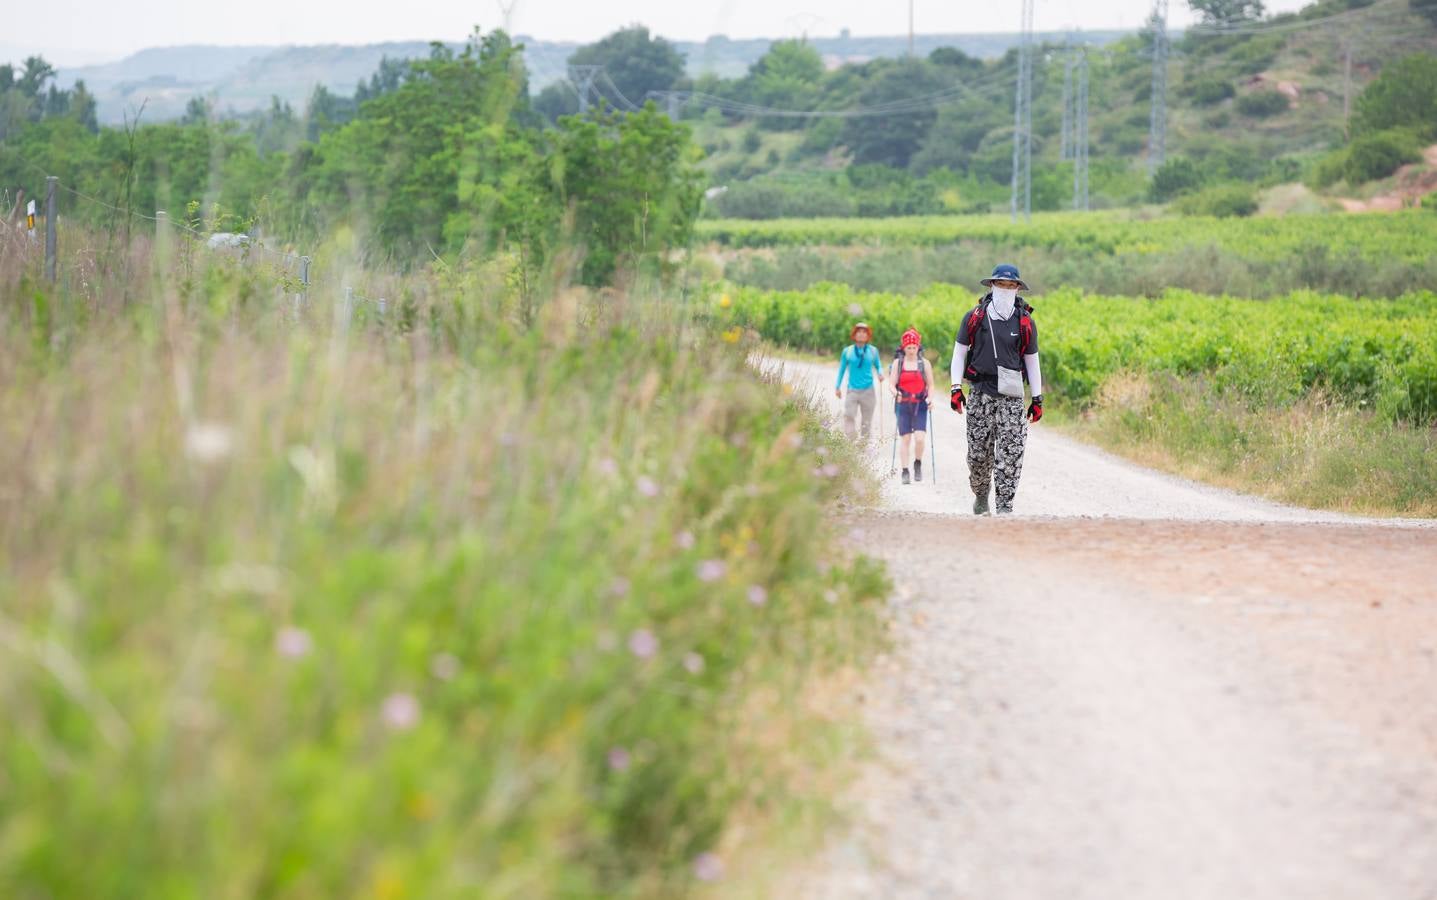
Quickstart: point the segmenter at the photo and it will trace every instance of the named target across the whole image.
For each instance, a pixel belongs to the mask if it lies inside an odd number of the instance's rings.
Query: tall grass
[[[1437,429],[1387,421],[1316,391],[1283,408],[1257,408],[1216,391],[1201,380],[1182,380],[1169,375],[1122,373],[1107,379],[1093,404],[1078,416],[1059,415],[1058,423],[1076,435],[1141,462],[1190,477],[1305,506],[1358,513],[1437,517]]]
[[[669,304],[632,296],[556,295],[528,327],[489,270],[445,271],[379,285],[392,299],[384,316],[337,305],[343,268],[332,264],[299,308],[272,271],[180,247],[167,254],[127,248],[124,279],[83,280],[70,259],[58,289],[39,281],[33,254],[11,248],[0,273],[0,687],[7,718],[0,742],[0,884],[6,897],[402,897],[678,894],[732,866],[732,816],[791,799],[790,772],[809,763],[814,724],[790,700],[818,673],[862,659],[872,640],[881,570],[844,548],[825,518],[832,499],[858,488],[855,463],[781,387],[755,379],[739,347],[708,339]],[[771,747],[775,718],[793,741]]]

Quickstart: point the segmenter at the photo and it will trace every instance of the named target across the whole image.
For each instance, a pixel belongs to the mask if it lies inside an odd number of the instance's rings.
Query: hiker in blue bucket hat
[[[967,409],[967,454],[975,514],[988,514],[990,487],[994,493],[997,514],[1011,514],[1022,468],[1029,422],[1037,423],[1043,415],[1042,384],[1038,353],[1038,337],[1031,306],[1017,294],[1029,289],[1016,266],[1001,263],[980,283],[990,290],[965,316],[956,334],[951,373],[950,408],[961,414]],[[1032,397],[1025,410],[1025,382]],[[970,383],[971,396],[964,396],[963,381]]]

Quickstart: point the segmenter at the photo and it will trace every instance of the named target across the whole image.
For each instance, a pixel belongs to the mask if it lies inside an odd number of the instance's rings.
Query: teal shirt
[[[843,350],[840,359],[840,365],[835,387],[841,387],[846,373],[848,374],[848,385],[851,390],[866,390],[872,388],[874,383],[873,373],[882,371],[880,355],[876,348],[869,344],[864,346],[862,356],[860,356],[857,345],[851,345]]]

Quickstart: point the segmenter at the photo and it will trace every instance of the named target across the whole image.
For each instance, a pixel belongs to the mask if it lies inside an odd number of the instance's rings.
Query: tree
[[[773,43],[768,51],[751,66],[742,89],[751,102],[764,106],[783,109],[810,109],[818,102],[824,70],[822,60],[816,50],[804,40],[785,40]],[[772,129],[788,129],[801,128],[805,123],[800,117],[768,117],[760,121],[763,126]]]
[[[81,124],[92,133],[98,133],[99,129],[97,114],[97,100],[88,90],[83,79],[77,81],[71,92],[69,107],[69,115]]]
[[[621,94],[632,103],[642,105],[649,91],[669,90],[684,75],[684,60],[666,39],[651,37],[647,27],[636,25],[615,32],[595,43],[581,48],[569,57],[569,65],[602,65],[605,74]],[[609,98],[615,104],[619,98]]]
[[[552,123],[557,122],[560,117],[577,114],[579,110],[578,97],[572,85],[565,81],[556,81],[546,86],[534,100],[534,108],[547,120]]]
[[[938,47],[929,54],[928,60],[935,65],[955,69],[965,73],[974,74],[981,73],[984,69],[984,64],[982,60],[968,55],[959,49],[951,47]]]
[[[308,103],[305,115],[305,138],[311,142],[319,140],[320,135],[344,125],[353,120],[358,111],[358,102],[352,97],[343,97],[332,92],[325,86],[321,84],[315,86]]]
[[[937,117],[937,111],[930,106],[922,105],[900,111],[851,118],[846,121],[843,136],[855,162],[876,162],[905,168],[918,151]],[[951,85],[932,65],[920,60],[904,60],[891,63],[856,96],[857,106],[871,107],[895,104],[933,93]]]
[[[204,97],[200,95],[195,95],[190,98],[186,105],[185,111],[179,121],[183,126],[206,125],[210,120],[212,113],[211,103]]]
[[[1191,10],[1199,15],[1202,24],[1208,26],[1227,26],[1260,19],[1265,11],[1264,3],[1260,0],[1188,0],[1188,5]]]
[[[583,118],[571,117],[561,121],[555,147],[558,162],[553,166],[561,207],[574,209],[573,234],[586,250],[580,278],[589,285],[609,282],[618,272],[631,270],[643,257],[663,262],[670,251],[687,244],[702,194],[700,175],[694,166],[687,125],[673,122],[651,105],[632,115],[609,112]]]
[[[402,260],[427,257],[429,253],[460,249],[472,241],[485,250],[497,245],[524,193],[512,181],[516,171],[525,171],[538,133],[523,126],[523,119],[528,110],[521,51],[500,31],[471,42],[458,54],[436,42],[428,59],[412,61],[395,88],[369,95],[351,124],[321,136],[312,165],[300,174],[294,192],[312,196],[326,215],[334,219],[351,218],[374,233],[377,248]]]
[[[1402,59],[1384,68],[1379,76],[1365,88],[1356,101],[1356,131],[1360,133],[1380,131],[1396,127],[1411,127],[1430,132],[1437,124],[1437,55],[1420,53]]]
[[[954,104],[942,106],[934,124],[926,136],[920,150],[911,162],[911,168],[920,173],[945,168],[958,173],[967,173],[973,156],[989,133],[1012,124],[1012,109],[1003,100],[1011,102],[1011,98],[987,97],[966,97]]]

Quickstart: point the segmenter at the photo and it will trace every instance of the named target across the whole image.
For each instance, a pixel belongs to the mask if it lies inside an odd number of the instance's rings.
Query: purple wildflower
[[[607,755],[607,761],[609,766],[613,771],[620,772],[627,770],[631,764],[631,755],[624,747],[615,747],[610,749]]]
[[[312,647],[312,641],[308,632],[303,629],[292,626],[284,626],[277,634],[275,640],[275,650],[283,657],[290,659],[297,659],[303,657],[309,653]]]
[[[703,561],[698,565],[697,572],[698,578],[705,582],[713,582],[723,578],[726,573],[726,564],[721,560],[712,559]]]
[[[635,656],[641,659],[650,659],[656,654],[659,644],[657,637],[647,628],[635,630],[629,638],[628,647]]]
[[[768,597],[768,591],[761,585],[753,585],[748,588],[747,597],[750,604],[757,607],[766,604]]]
[[[706,852],[699,855],[694,861],[693,868],[695,876],[698,880],[705,882],[712,882],[720,880],[724,873],[724,866],[720,856],[711,852]]]
[[[418,700],[411,694],[403,692],[396,692],[387,697],[382,706],[382,715],[385,725],[394,730],[399,731],[408,730],[417,725],[420,715],[420,706]]]
[[[690,652],[685,655],[683,662],[684,667],[690,674],[699,674],[705,669],[705,661],[702,655],[696,652]]]

